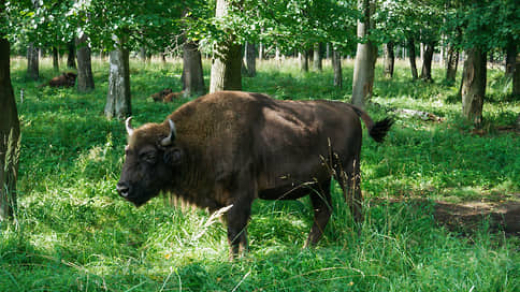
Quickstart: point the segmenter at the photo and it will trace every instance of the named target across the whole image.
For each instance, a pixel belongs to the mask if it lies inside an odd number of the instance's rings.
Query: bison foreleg
[[[314,212],[314,222],[305,245],[305,247],[315,246],[321,238],[324,230],[329,220],[332,213],[332,208],[330,190],[330,185],[331,181],[327,180],[321,184],[319,192],[317,190],[313,190],[310,196],[311,201]]]

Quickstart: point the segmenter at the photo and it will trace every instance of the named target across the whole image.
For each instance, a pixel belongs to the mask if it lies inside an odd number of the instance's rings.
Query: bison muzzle
[[[362,109],[346,103],[330,101],[288,101],[274,100],[264,94],[228,91],[222,91],[204,96],[185,104],[174,112],[161,124],[149,123],[134,130],[131,125],[131,118],[127,119],[128,144],[125,149],[126,156],[117,190],[121,196],[139,207],[161,192],[169,192],[196,206],[214,211],[227,206],[231,206],[226,215],[228,240],[230,245],[230,256],[233,257],[247,246],[246,231],[253,201],[258,198],[272,200],[292,200],[309,194],[314,212],[314,221],[305,246],[315,246],[321,237],[332,212],[330,186],[332,177],[339,183],[352,214],[356,220],[362,221],[362,197],[360,187],[360,155],[362,139],[361,118],[367,127],[370,136],[378,142],[382,141],[392,124],[392,120],[388,118],[376,123]]]

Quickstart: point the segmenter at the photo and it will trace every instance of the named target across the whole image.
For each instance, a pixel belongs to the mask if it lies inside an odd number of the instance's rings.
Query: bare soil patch
[[[461,230],[469,232],[482,226],[483,222],[489,222],[489,228],[493,231],[503,231],[508,234],[520,236],[520,202],[489,203],[477,202],[470,202],[458,204],[443,202],[436,202],[434,216],[435,220],[453,230]]]

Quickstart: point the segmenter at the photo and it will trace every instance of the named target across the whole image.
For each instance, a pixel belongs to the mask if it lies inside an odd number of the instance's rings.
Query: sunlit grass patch
[[[436,200],[457,204],[474,201],[501,203],[520,200],[520,168],[518,134],[498,131],[495,126],[513,124],[520,111],[520,102],[506,99],[500,71],[492,71],[489,85],[490,99],[484,104],[484,117],[489,126],[485,133],[474,134],[474,128],[461,120],[461,103],[448,100],[459,88],[442,84],[443,69],[439,67],[434,70],[434,83],[411,82],[408,66],[399,62],[393,80],[381,78],[381,67],[377,68],[374,98],[366,108],[375,121],[392,114],[396,121],[383,144],[377,144],[364,132],[362,154],[362,188],[365,199],[365,221],[361,224],[355,224],[338,185],[334,183],[332,189],[334,213],[316,249],[302,249],[313,221],[313,211],[308,198],[295,201],[255,201],[248,229],[249,253],[234,262],[229,262],[226,227],[204,210],[191,210],[171,206],[167,199],[157,198],[139,209],[118,197],[115,188],[123,161],[126,133],[123,121],[105,119],[103,113],[108,75],[108,62],[93,58],[93,67],[97,89],[87,94],[77,93],[75,89],[35,88],[56,73],[47,59],[42,64],[42,82],[26,81],[24,60],[14,60],[12,70],[14,86],[22,128],[22,147],[18,186],[19,202],[16,224],[0,222],[0,291],[330,291],[516,291],[520,289],[520,271],[519,238],[491,230],[489,221],[483,220],[469,233],[460,229],[450,230],[435,219]],[[322,99],[349,100],[353,66],[351,59],[344,61],[344,89],[333,88],[333,73],[329,62],[325,63],[324,72],[301,73],[296,60],[287,60],[279,66],[273,59],[258,64],[258,76],[243,79],[244,90],[268,93],[277,99]],[[171,112],[188,100],[181,99],[171,103],[154,103],[148,96],[166,87],[180,91],[181,61],[146,62],[131,60],[132,105],[135,127],[148,122],[161,122]],[[403,108],[426,111],[443,118],[441,122],[425,121],[419,118],[399,116],[394,110]],[[208,87],[210,61],[204,60],[204,71]],[[23,104],[18,96],[22,87],[25,93]]]

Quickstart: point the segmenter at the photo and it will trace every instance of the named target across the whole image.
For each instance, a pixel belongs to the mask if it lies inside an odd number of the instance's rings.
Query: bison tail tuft
[[[369,131],[370,136],[377,142],[379,143],[383,141],[387,133],[391,127],[394,122],[394,120],[390,118],[387,118],[380,121],[376,122],[372,128]]]

